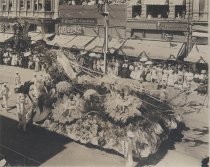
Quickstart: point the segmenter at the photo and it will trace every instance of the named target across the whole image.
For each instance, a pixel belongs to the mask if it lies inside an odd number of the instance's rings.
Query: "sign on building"
[[[187,31],[188,29],[188,25],[185,23],[168,22],[158,22],[158,27],[157,25],[158,29],[172,31]]]
[[[97,19],[95,18],[66,18],[64,19],[65,18],[61,19],[61,24],[76,25],[83,25],[96,26],[97,24]]]
[[[59,34],[68,35],[83,35],[84,33],[84,28],[79,25],[75,25],[69,26],[63,25],[65,26],[59,26]]]

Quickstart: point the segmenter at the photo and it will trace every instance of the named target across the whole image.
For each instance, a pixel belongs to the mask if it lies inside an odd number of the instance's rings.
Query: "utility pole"
[[[190,22],[190,18],[191,6],[191,4],[192,6],[191,1],[189,1],[188,8],[188,20],[187,25],[188,23],[187,29],[188,33],[187,31],[187,48],[186,52],[187,50],[186,56],[188,56],[191,48],[191,40],[192,36],[191,38],[192,32],[192,26]]]
[[[107,4],[108,6],[107,2],[108,4],[107,0],[105,0],[104,13],[103,12],[104,18],[104,22],[105,26],[104,24],[105,30],[105,38],[104,53],[104,74],[107,74],[107,59],[108,45],[108,16],[109,14],[107,10]]]

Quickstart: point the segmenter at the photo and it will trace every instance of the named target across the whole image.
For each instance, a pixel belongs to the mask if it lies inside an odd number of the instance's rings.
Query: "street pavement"
[[[17,130],[17,112],[14,107],[15,105],[16,97],[13,91],[14,76],[16,71],[20,73],[22,81],[26,81],[31,79],[34,72],[33,70],[23,69],[16,67],[0,66],[0,82],[7,82],[11,90],[9,105],[13,107],[13,108],[7,112],[0,108],[0,155],[4,156],[12,165],[38,166],[113,166],[125,166],[125,160],[121,156],[109,153],[92,147],[88,147],[77,143],[66,137],[53,132],[49,132],[49,131],[36,125],[29,125],[27,133],[23,133]],[[182,135],[176,143],[173,143],[173,146],[165,150],[149,161],[136,162],[136,166],[169,167],[177,166],[182,167],[197,167],[201,165],[202,158],[208,155],[209,147],[209,137],[208,110],[204,107],[200,111],[190,112],[177,111],[183,116],[186,127],[182,132]]]

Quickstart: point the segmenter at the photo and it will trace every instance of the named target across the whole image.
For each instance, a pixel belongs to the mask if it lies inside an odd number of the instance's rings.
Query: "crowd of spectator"
[[[192,82],[199,83],[207,84],[208,80],[208,74],[206,70],[202,70],[195,72],[190,68],[182,64],[182,65],[178,64],[174,65],[166,63],[162,64],[158,64],[151,61],[144,57],[144,61],[138,60],[140,61],[131,61],[127,59],[125,60],[119,60],[114,58],[107,61],[107,71],[108,75],[112,75],[117,76],[124,78],[129,78],[134,80],[138,80],[140,82],[148,82],[157,83],[158,88],[165,86],[175,87],[181,89],[186,89],[191,86]],[[5,65],[18,66],[23,68],[34,69],[36,72],[45,70],[45,63],[41,61],[40,57],[45,55],[39,55],[43,54],[36,51],[27,50],[26,52],[17,53],[10,48],[5,50],[1,49],[0,52],[0,65]],[[99,58],[92,58],[87,56],[83,56],[78,59],[79,65],[90,68],[97,73],[94,74],[99,75],[104,73],[104,60]]]
[[[193,82],[196,83],[207,84],[208,80],[208,75],[206,70],[204,69],[199,71],[197,70],[196,72],[187,66],[182,64],[178,64],[174,65],[167,63],[162,64],[162,63],[158,64],[153,62],[149,60],[142,62],[141,61],[135,62],[127,60],[121,61],[123,60],[114,59],[113,57],[113,59],[107,62],[107,71],[108,75],[112,75],[117,76],[124,78],[129,78],[134,80],[138,80],[140,82],[148,82],[157,83],[158,87],[158,88],[170,86],[168,87],[174,87],[180,89],[186,89],[190,88]],[[91,65],[93,70],[99,72],[103,73],[104,71],[104,61],[100,59],[95,59]]]
[[[13,50],[9,48],[5,50],[1,49],[0,50],[0,65],[4,65],[17,66],[24,68],[33,69],[37,72],[45,69],[45,64],[39,60],[41,59],[39,58],[41,53],[35,52],[37,51],[32,52],[31,50],[28,50],[25,52],[18,53]]]

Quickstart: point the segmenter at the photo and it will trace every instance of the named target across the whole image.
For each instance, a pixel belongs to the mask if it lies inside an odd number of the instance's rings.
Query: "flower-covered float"
[[[168,137],[172,129],[176,129],[181,120],[180,115],[175,113],[172,108],[167,102],[163,101],[157,97],[152,96],[149,90],[144,89],[139,82],[130,81],[120,78],[107,76],[94,78],[87,75],[78,76],[77,73],[83,69],[77,67],[75,61],[72,57],[68,57],[61,53],[57,53],[59,58],[57,60],[55,54],[47,53],[48,57],[51,61],[47,65],[47,72],[50,77],[50,80],[42,80],[44,86],[47,90],[46,95],[42,96],[40,94],[41,99],[46,98],[42,104],[43,111],[38,110],[40,115],[43,112],[48,111],[47,116],[39,120],[37,119],[41,126],[51,131],[67,136],[75,141],[84,144],[93,145],[106,150],[111,150],[121,155],[126,155],[128,150],[128,132],[132,134],[132,146],[133,156],[141,159],[156,153],[161,145]],[[30,110],[35,110],[36,106],[32,106]],[[38,117],[36,113],[31,115]],[[34,103],[37,105],[40,103]]]

